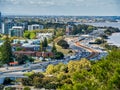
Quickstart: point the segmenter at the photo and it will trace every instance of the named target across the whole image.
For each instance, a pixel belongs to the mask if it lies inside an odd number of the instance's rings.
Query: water
[[[112,27],[119,28],[120,30],[120,23],[114,22],[105,23],[107,22],[102,22],[100,23],[75,23],[78,24],[83,24],[92,25],[98,27],[106,27],[104,26],[108,27]],[[109,38],[111,38],[107,40],[107,42],[113,44],[111,45],[115,45],[119,47],[120,47],[120,33],[116,33],[112,34]]]
[[[107,42],[113,44],[111,45],[115,45],[119,47],[120,47],[120,33],[115,33],[111,35],[107,41]]]
[[[112,27],[119,28],[120,30],[120,23],[114,22],[107,22],[109,23],[104,22],[101,22],[97,23],[75,23],[78,25],[79,24],[83,24],[92,25],[98,27],[106,27],[104,26],[108,27]]]

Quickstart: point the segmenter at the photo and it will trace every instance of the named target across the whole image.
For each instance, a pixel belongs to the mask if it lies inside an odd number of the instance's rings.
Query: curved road
[[[85,58],[90,59],[91,59],[99,55],[99,54],[100,53],[95,50],[88,47],[82,45],[77,41],[76,43],[75,41],[75,45],[79,47],[81,47],[85,49],[90,52],[92,53],[90,55]]]

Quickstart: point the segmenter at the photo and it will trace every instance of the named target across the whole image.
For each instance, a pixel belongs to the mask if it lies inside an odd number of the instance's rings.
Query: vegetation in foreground
[[[55,65],[49,65],[47,68],[46,72],[42,74],[43,73],[39,73],[27,74],[29,75],[28,77],[30,78],[26,78],[22,79],[22,81],[23,85],[30,86],[34,86],[37,88],[55,89],[62,90],[120,90],[120,54],[120,49],[116,49],[111,51],[107,57],[102,59],[99,61],[93,61],[91,62],[85,59],[80,60],[76,61],[71,61],[67,64],[60,63],[60,64],[53,66]]]

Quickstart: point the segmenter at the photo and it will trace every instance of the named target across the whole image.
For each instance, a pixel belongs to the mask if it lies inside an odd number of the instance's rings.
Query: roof
[[[8,64],[13,65],[15,65],[19,63],[17,62],[11,62]]]
[[[36,52],[30,51],[16,51],[13,53],[25,54],[34,54]]]
[[[23,27],[21,26],[13,26],[12,29],[23,29]]]

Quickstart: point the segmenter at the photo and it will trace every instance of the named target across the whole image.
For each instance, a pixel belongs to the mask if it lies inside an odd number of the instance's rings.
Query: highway
[[[75,58],[73,59],[69,58],[71,57],[66,57],[65,59],[59,60],[55,60],[44,62],[39,63],[35,64],[32,64],[32,63],[26,66],[28,67],[25,67],[26,64],[18,66],[9,66],[6,68],[7,67],[0,68],[0,76],[3,77],[1,76],[6,76],[8,73],[8,76],[11,76],[9,75],[11,72],[13,76],[15,75],[17,75],[13,73],[19,72],[23,72],[35,70],[40,69],[42,69],[44,72],[46,68],[49,64],[51,64],[55,65],[61,62],[66,64],[67,63],[71,60],[80,60],[82,58],[88,58],[86,59],[90,60],[92,59],[97,60],[98,56],[100,58],[103,56],[100,56],[100,52],[92,48],[85,45],[84,44],[83,42],[81,45],[81,42],[79,42],[78,38],[66,38],[66,40],[67,40],[69,44],[71,49],[75,51],[77,51],[75,55],[74,54]]]
[[[90,59],[91,59],[98,56],[99,54],[100,53],[95,50],[85,46],[81,45],[80,42],[75,42],[75,45],[82,48],[88,50],[86,51],[90,52],[90,55],[85,58]]]

